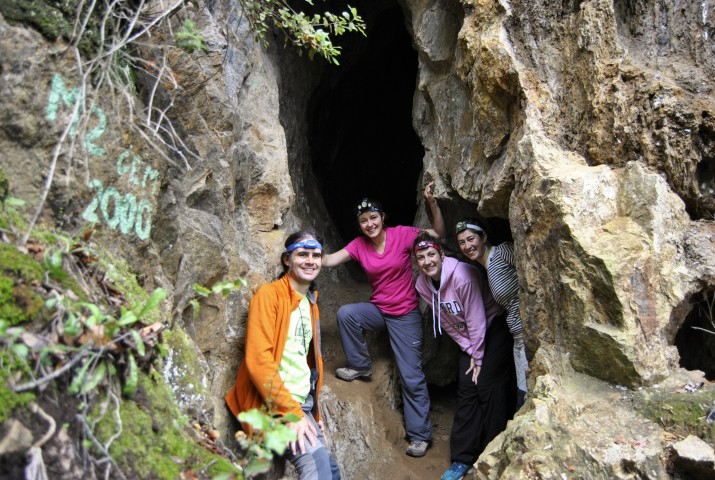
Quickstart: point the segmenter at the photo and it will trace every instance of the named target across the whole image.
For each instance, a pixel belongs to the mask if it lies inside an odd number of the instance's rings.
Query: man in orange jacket
[[[317,296],[313,282],[322,268],[322,241],[312,228],[289,235],[285,243],[286,251],[281,255],[284,272],[278,280],[261,286],[250,302],[246,330],[245,357],[238,371],[236,383],[224,398],[233,414],[264,407],[272,414],[279,415],[294,414],[299,420],[288,424],[297,434],[297,439],[291,442],[287,459],[296,466],[301,480],[340,480],[339,467],[327,447],[327,442],[318,404],[323,377],[323,365],[320,350],[320,332]],[[250,427],[244,423],[243,428],[248,431]]]

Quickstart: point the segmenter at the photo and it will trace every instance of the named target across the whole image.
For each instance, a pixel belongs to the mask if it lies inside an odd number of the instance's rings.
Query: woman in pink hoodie
[[[516,391],[516,376],[512,358],[513,340],[505,320],[506,312],[493,298],[487,280],[477,267],[445,256],[437,240],[424,232],[415,239],[413,246],[413,251],[420,273],[416,282],[416,288],[421,298],[431,305],[433,314],[433,334],[445,332],[457,343],[460,349],[458,380],[457,405],[450,438],[450,453],[453,464],[442,476],[442,480],[457,480],[466,474],[489,442],[504,429],[515,411]]]

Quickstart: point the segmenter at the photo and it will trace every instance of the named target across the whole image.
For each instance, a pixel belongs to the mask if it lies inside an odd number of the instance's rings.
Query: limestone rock
[[[712,478],[715,473],[715,452],[712,447],[698,437],[691,435],[685,439],[672,445],[675,456],[673,462],[676,468],[680,469],[694,478]]]

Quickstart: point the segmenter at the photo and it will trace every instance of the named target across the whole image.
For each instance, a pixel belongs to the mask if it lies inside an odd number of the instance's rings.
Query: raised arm
[[[430,181],[425,187],[424,196],[430,208],[432,215],[432,223],[433,229],[426,230],[431,234],[441,239],[445,239],[447,235],[447,232],[442,213],[437,201],[432,194],[432,189],[434,186],[434,181]]]
[[[322,258],[322,267],[334,267],[342,264],[347,262],[352,259],[345,248],[331,254],[324,254]]]

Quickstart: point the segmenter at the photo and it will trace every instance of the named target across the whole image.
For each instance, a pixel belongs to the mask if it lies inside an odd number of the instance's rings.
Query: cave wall
[[[556,6],[529,2],[463,1],[464,19],[457,36],[439,35],[454,29],[457,7],[427,2],[410,3],[416,45],[420,50],[420,79],[415,98],[415,126],[425,146],[425,174],[438,179],[442,199],[465,216],[472,213],[508,219],[516,242],[527,342],[533,352],[545,343],[569,351],[575,368],[602,379],[630,385],[649,384],[664,379],[678,362],[672,339],[688,310],[690,298],[704,288],[712,288],[712,262],[690,254],[689,242],[696,241],[695,250],[709,251],[713,244],[694,240],[712,232],[712,179],[702,173],[712,169],[712,54],[710,4],[667,2],[563,2]],[[464,199],[474,206],[471,212],[464,211]],[[614,361],[604,369],[603,357]]]

